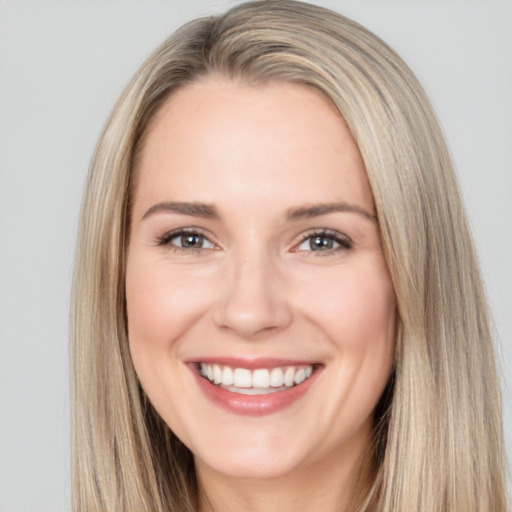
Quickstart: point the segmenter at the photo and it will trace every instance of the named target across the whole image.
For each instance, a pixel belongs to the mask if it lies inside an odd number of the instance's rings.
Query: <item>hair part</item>
[[[358,24],[326,9],[290,0],[268,0],[241,4],[221,16],[199,19],[182,26],[149,57],[126,88],[108,120],[92,160],[81,213],[72,301],[73,429],[73,511],[80,512],[135,510],[192,512],[196,506],[196,486],[192,456],[158,416],[139,385],[129,354],[124,286],[131,203],[141,149],[155,117],[171,94],[179,88],[214,75],[256,86],[278,81],[301,84],[320,90],[344,118],[361,152],[375,201],[385,255],[396,295],[399,318],[394,372],[376,413],[372,451],[373,480],[360,505],[359,511],[481,512],[506,510],[500,401],[485,297],[449,154],[437,121],[419,83],[404,62],[384,42]]]

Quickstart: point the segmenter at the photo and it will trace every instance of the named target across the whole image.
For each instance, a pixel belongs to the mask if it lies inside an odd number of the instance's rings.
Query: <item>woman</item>
[[[287,0],[245,3],[217,18],[199,19],[184,26],[153,54],[134,77],[111,115],[94,156],[84,201],[76,268],[73,328],[74,394],[74,510],[266,510],[485,511],[506,510],[500,407],[485,300],[450,160],[440,130],[420,86],[406,65],[382,41],[352,21],[319,7]]]

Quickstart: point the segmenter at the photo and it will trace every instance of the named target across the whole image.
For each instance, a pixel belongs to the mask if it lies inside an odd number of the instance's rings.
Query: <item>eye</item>
[[[207,239],[202,233],[190,230],[178,230],[180,231],[175,231],[165,234],[164,236],[157,240],[158,245],[165,246],[172,246],[173,249],[180,250],[190,250],[213,249],[215,248],[214,244]]]
[[[296,251],[304,251],[320,253],[321,252],[334,252],[340,250],[352,248],[352,244],[350,240],[339,233],[324,230],[322,231],[316,231],[306,235],[296,249]]]

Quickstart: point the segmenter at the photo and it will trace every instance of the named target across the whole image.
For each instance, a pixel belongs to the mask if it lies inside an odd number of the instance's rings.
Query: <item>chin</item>
[[[286,460],[278,454],[272,453],[267,456],[261,453],[243,456],[239,454],[229,454],[229,457],[217,458],[213,461],[203,460],[195,457],[196,465],[199,474],[202,470],[209,471],[213,471],[229,478],[249,480],[265,480],[284,477],[293,473],[300,465],[296,461],[290,460]]]

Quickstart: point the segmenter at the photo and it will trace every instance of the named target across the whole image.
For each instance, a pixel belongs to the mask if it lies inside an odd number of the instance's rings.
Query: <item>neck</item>
[[[281,512],[288,509],[297,512],[345,512],[356,509],[359,502],[371,485],[370,468],[366,455],[366,448],[362,449],[353,448],[351,452],[342,454],[335,452],[329,460],[323,460],[280,476],[262,479],[237,478],[217,472],[196,459],[199,494],[199,512],[237,512],[241,510],[248,512]]]

